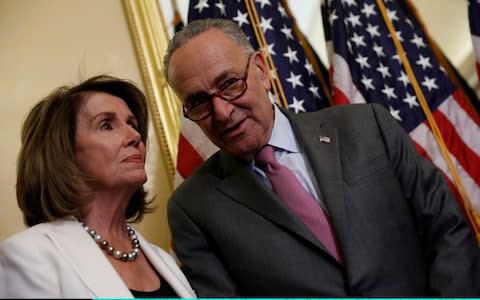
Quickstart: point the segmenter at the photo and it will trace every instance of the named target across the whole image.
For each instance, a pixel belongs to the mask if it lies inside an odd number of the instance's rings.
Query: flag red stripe
[[[480,78],[480,63],[476,63],[476,68],[478,77]]]
[[[452,95],[458,104],[465,112],[474,123],[478,126],[480,126],[480,116],[476,111],[472,105],[472,104],[468,102],[469,101],[465,99],[464,95],[461,91],[457,90],[452,94]]]
[[[463,141],[454,127],[441,111],[437,110],[432,113],[439,129],[442,134],[445,143],[450,153],[454,156],[457,161],[477,184],[480,185],[480,170],[478,167],[480,164],[480,159]],[[427,126],[431,129],[428,123],[429,122],[425,122]]]
[[[333,99],[334,105],[349,104],[350,102],[349,100],[341,90],[335,86],[333,88]]]
[[[195,148],[189,143],[181,132],[179,139],[178,151],[177,160],[177,170],[184,179],[191,175],[196,168],[203,162],[203,158],[199,155]]]
[[[431,161],[432,161],[430,157],[423,147],[418,143],[414,140],[412,138],[412,142],[413,141],[417,151],[420,155],[430,160]]]
[[[440,149],[430,129],[425,122],[424,122],[412,131],[410,135],[415,142],[420,145],[440,171],[453,182],[453,178],[440,150]],[[469,175],[458,161],[456,157],[452,155],[451,158],[454,165],[455,165],[461,180],[464,186],[465,191],[470,201],[470,205],[474,211],[480,211],[480,204],[477,199],[480,199],[480,194],[479,185],[475,183],[474,179]],[[461,198],[459,201],[463,201]]]

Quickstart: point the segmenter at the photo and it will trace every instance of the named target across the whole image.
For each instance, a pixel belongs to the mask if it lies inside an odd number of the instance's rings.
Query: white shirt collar
[[[274,105],[274,113],[275,115],[274,124],[271,137],[268,144],[281,149],[291,152],[298,153],[298,148],[293,130],[290,123],[288,119],[282,112],[277,105]]]

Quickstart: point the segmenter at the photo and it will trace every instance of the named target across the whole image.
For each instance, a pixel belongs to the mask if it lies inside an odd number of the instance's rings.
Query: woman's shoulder
[[[43,234],[48,227],[45,223],[41,223],[23,230],[14,234],[6,239],[0,243],[0,247],[4,247],[13,245],[22,244],[26,241],[30,241],[34,242],[45,238],[44,234]]]
[[[20,251],[21,249],[26,248],[30,251],[38,251],[40,247],[51,243],[48,233],[53,231],[60,226],[72,221],[72,218],[65,218],[63,219],[59,219],[55,221],[42,223],[32,226],[10,236],[0,243],[0,251],[2,252],[8,250],[16,250]]]
[[[0,243],[0,269],[7,266],[11,269],[16,268],[22,269],[31,266],[46,266],[46,262],[51,256],[52,250],[54,246],[45,233],[45,230],[49,227],[42,223],[26,229],[11,236]]]

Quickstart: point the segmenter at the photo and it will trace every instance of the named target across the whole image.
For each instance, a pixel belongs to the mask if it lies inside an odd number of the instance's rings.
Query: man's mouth
[[[244,132],[244,124],[246,119],[245,119],[238,122],[233,125],[229,126],[223,130],[221,135],[223,139],[224,138],[233,138],[238,135],[239,135]]]

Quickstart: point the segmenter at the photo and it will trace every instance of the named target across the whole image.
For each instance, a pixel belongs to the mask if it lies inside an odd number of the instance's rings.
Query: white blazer
[[[74,217],[68,217],[52,222],[39,224],[17,234],[0,243],[0,298],[134,298],[129,289],[110,263],[101,249],[88,234]],[[173,257],[158,247],[148,242],[136,231],[143,252],[148,259],[161,276],[167,281],[180,297],[189,298],[196,298],[195,294],[186,278],[177,265]]]

